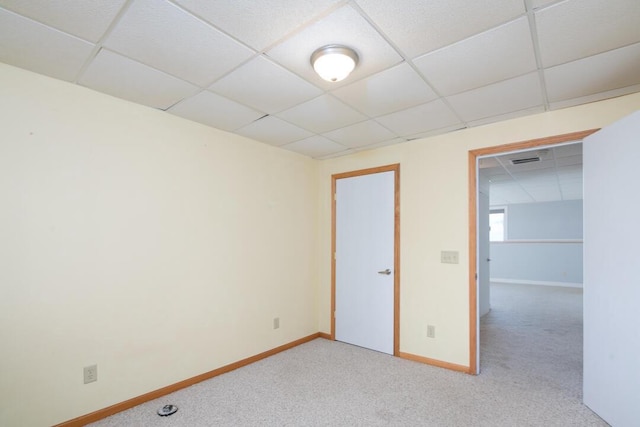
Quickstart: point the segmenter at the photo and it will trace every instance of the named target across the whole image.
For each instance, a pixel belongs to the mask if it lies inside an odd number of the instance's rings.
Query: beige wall
[[[320,162],[319,190],[320,200],[320,254],[319,321],[320,331],[330,332],[330,286],[331,174],[396,163],[401,163],[401,290],[400,313],[400,351],[469,367],[468,214],[468,150],[603,127],[640,108],[640,93],[600,102],[511,120]],[[456,265],[439,263],[441,250],[454,250],[460,253],[460,263]],[[427,324],[436,325],[436,339],[426,338]]]
[[[79,87],[0,64],[0,371],[0,426],[43,426],[65,421],[239,360],[317,332],[317,161]],[[98,363],[99,382],[83,385],[83,366]],[[280,316],[280,329],[273,331],[272,320]]]

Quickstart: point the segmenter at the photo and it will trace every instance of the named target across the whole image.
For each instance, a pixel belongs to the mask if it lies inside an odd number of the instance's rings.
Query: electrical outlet
[[[458,264],[459,262],[459,252],[457,251],[441,251],[441,263]]]
[[[430,338],[435,338],[435,326],[433,325],[427,325],[427,337]]]
[[[273,329],[279,329],[280,325],[280,321],[279,317],[277,317],[273,319]]]
[[[98,378],[97,365],[93,365],[85,367],[84,368],[83,372],[84,374],[84,384],[87,384],[92,382],[96,382]]]

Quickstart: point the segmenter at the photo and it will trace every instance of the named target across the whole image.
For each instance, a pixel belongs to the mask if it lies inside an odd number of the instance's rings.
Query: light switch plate
[[[441,263],[458,264],[459,262],[459,252],[457,251],[441,251]]]

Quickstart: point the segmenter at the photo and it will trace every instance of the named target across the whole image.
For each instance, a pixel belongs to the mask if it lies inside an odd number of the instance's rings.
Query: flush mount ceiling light
[[[311,56],[311,64],[318,75],[323,79],[327,81],[334,82],[340,81],[347,77],[353,70],[357,64],[359,59],[357,54],[353,49],[340,45],[327,45],[316,50]]]

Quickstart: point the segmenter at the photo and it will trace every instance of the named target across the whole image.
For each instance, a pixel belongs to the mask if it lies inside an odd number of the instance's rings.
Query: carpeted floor
[[[581,403],[582,369],[582,291],[578,289],[535,286],[492,284],[492,310],[481,321],[481,375],[472,376],[405,360],[342,343],[318,339],[251,365],[204,382],[97,422],[93,426],[428,426],[601,426],[608,425]],[[168,417],[158,417],[156,410],[167,403],[178,405],[178,412]]]

